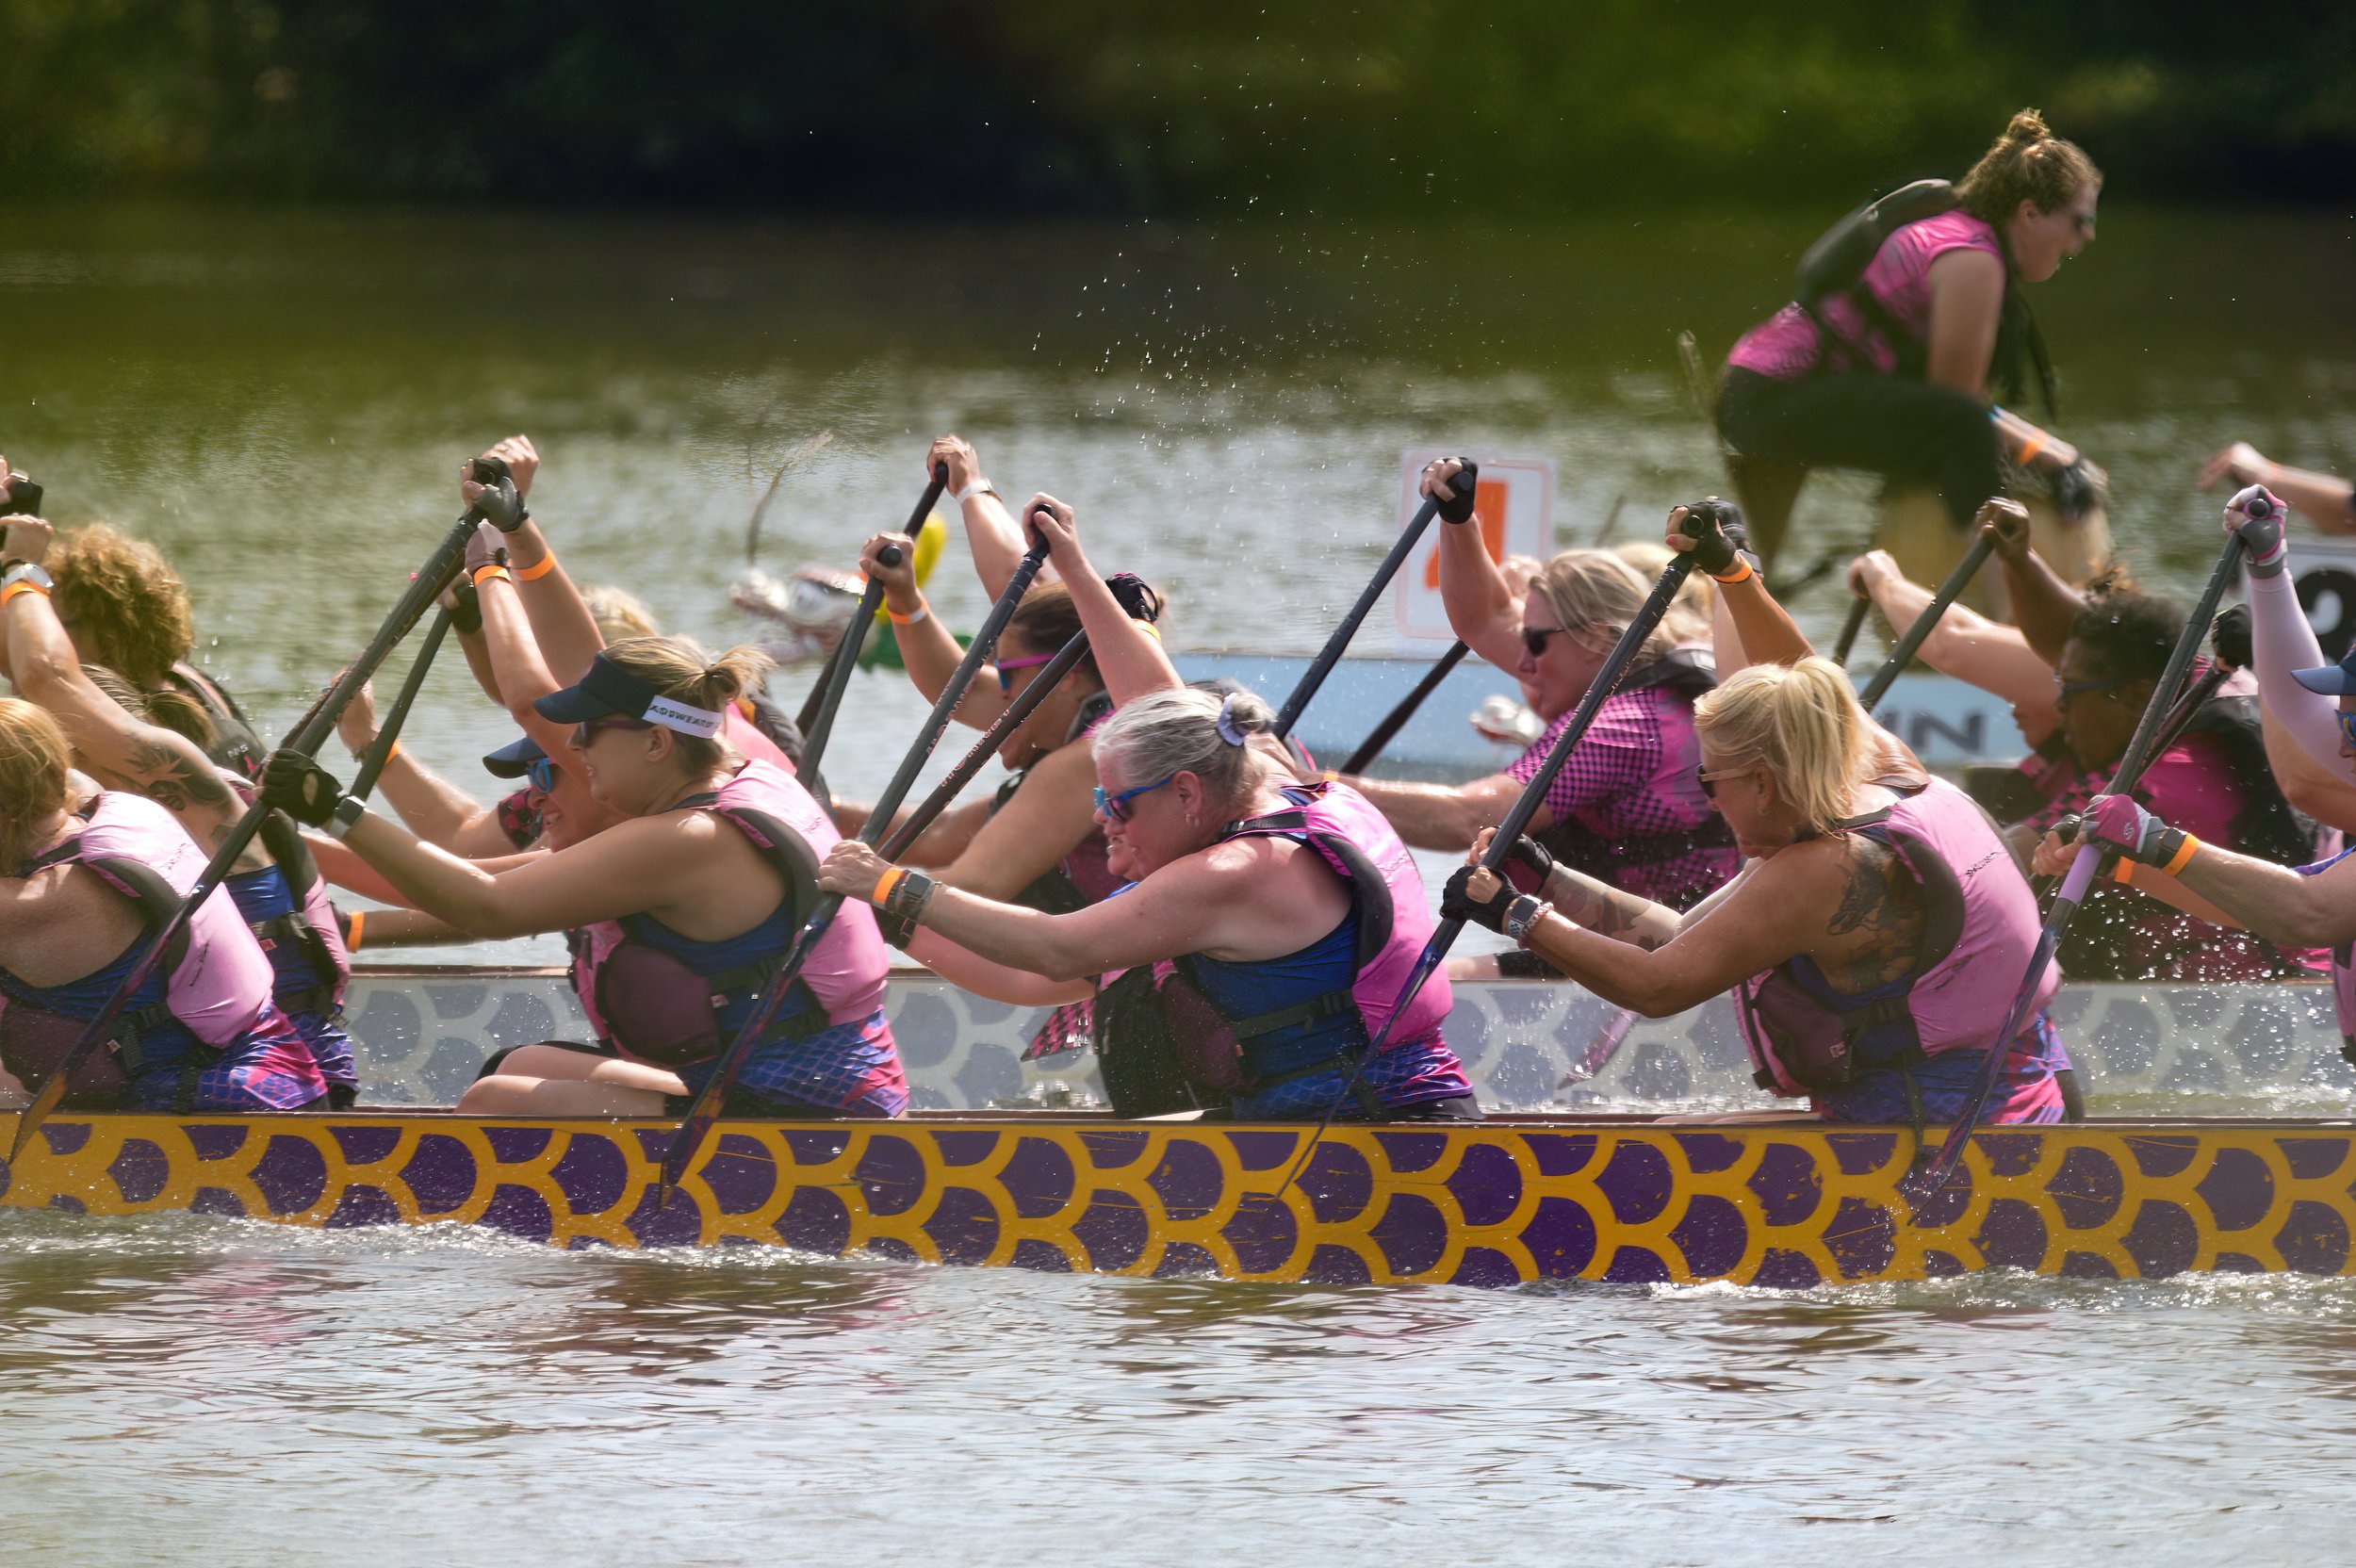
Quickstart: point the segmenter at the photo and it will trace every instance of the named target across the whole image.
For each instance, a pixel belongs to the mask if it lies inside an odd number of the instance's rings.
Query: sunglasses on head
[[[1003,693],[1010,694],[1014,687],[1009,672],[1044,665],[1056,656],[1053,653],[1000,659],[995,662],[995,670]]]
[[[1110,822],[1121,824],[1130,820],[1133,808],[1129,804],[1134,798],[1166,785],[1174,777],[1174,774],[1162,779],[1131,788],[1115,794],[1109,794],[1099,785],[1093,792],[1095,808]]]

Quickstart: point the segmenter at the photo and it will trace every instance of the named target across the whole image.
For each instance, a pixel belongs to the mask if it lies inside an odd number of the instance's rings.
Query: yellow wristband
[[[2036,435],[2029,438],[2017,455],[2016,462],[2024,467],[2045,449],[2047,440],[2041,435]]]
[[[2200,846],[2199,841],[2191,834],[2187,833],[2183,836],[2183,840],[2178,851],[2162,869],[2163,873],[2172,876],[2180,874]]]
[[[1725,584],[1736,584],[1748,580],[1755,575],[1747,558],[1738,552],[1734,570],[1724,574],[1711,574],[1716,581]]]
[[[509,580],[511,575],[506,567],[494,563],[483,565],[476,569],[472,576],[472,581],[478,586],[494,578]]]
[[[354,910],[349,918],[349,929],[344,944],[348,952],[357,952],[361,949],[366,910]]]
[[[519,582],[538,580],[555,569],[557,563],[555,555],[550,551],[543,556],[539,562],[529,567],[515,568],[513,572],[513,580]]]
[[[29,580],[21,580],[4,589],[0,589],[0,605],[4,605],[18,595],[29,592],[48,596],[48,590]]]
[[[869,896],[868,901],[876,907],[884,906],[892,889],[906,874],[903,868],[892,866],[882,875]]]

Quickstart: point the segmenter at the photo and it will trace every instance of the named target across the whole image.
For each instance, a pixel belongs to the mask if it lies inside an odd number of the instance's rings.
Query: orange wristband
[[[2136,862],[2122,856],[2118,859],[2111,874],[2112,880],[2120,885],[2131,885]]]
[[[868,901],[875,906],[883,907],[892,890],[906,874],[903,868],[892,866],[882,875],[869,896]]]
[[[547,575],[555,569],[557,563],[555,555],[550,551],[543,556],[539,562],[530,567],[516,568],[513,571],[513,580],[519,582],[535,580]]]
[[[493,563],[477,568],[473,574],[472,580],[478,586],[494,578],[505,580],[511,579],[511,574],[507,568]]]
[[[2047,443],[2042,434],[2029,438],[2014,460],[2021,466],[2025,466],[2043,451]]]
[[[5,605],[15,596],[24,593],[37,593],[48,597],[48,590],[28,580],[22,580],[0,590],[0,605]]]
[[[354,910],[349,918],[349,931],[344,944],[348,952],[358,952],[362,944],[366,910]]]
[[[2181,873],[2194,854],[2201,847],[2199,841],[2192,835],[2187,833],[2183,836],[2183,841],[2178,851],[2162,869],[2163,873],[2172,876]]]
[[[1753,577],[1755,573],[1747,559],[1738,552],[1735,569],[1726,574],[1711,574],[1715,581],[1730,585],[1739,583]]]
[[[930,613],[928,604],[921,602],[918,609],[908,615],[903,615],[886,607],[887,618],[895,626],[911,626],[926,618]]]

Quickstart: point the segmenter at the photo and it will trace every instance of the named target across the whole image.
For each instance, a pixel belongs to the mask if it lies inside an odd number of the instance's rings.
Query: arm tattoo
[[[129,765],[121,781],[177,814],[195,808],[227,808],[235,806],[235,796],[206,760],[161,740],[142,740],[135,743]]]
[[[1675,937],[1680,918],[1675,912],[1558,864],[1541,893],[1566,918],[1591,931],[1652,952]]]

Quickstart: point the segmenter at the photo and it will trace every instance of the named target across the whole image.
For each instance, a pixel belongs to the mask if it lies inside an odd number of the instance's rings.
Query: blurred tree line
[[[2348,195],[2356,172],[2356,7],[2308,0],[2232,8],[2168,0],[1814,0],[1803,7],[1742,0],[0,0],[0,87],[8,109],[0,162],[16,195],[161,194],[276,199],[499,197],[538,203],[649,203],[998,218],[1024,210],[1396,212],[1433,201],[1536,212],[1581,202],[1846,200],[1922,172],[1959,173],[2016,107],[2034,103],[2103,166],[2115,192],[2141,197],[2320,200]]]

